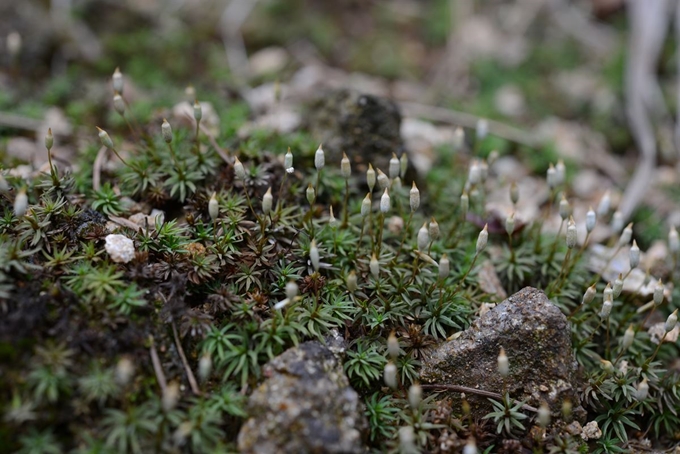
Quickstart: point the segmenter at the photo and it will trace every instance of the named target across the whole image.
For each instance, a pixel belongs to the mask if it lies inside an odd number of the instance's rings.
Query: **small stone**
[[[583,431],[583,429],[581,425],[578,421],[574,421],[569,424],[564,429],[567,433],[571,435],[576,436],[580,435]]]
[[[250,417],[241,428],[238,438],[238,448],[240,453],[341,453],[350,454],[367,452],[361,438],[367,428],[367,424],[359,396],[350,386],[341,363],[333,352],[341,353],[344,342],[337,332],[325,340],[334,347],[329,348],[319,342],[311,341],[290,349],[272,360],[263,367],[263,375],[268,378],[250,395],[248,412]]]
[[[134,258],[135,254],[134,241],[123,235],[117,234],[108,234],[105,239],[106,243],[105,248],[112,260],[117,263],[128,263]]]
[[[552,412],[559,412],[565,399],[578,403],[577,363],[572,352],[570,329],[565,315],[538,289],[527,287],[486,312],[455,340],[444,342],[424,357],[420,378],[424,383],[456,385],[499,393],[505,388],[513,398],[536,407],[544,401],[550,406]],[[486,397],[470,393],[467,397],[473,418],[481,418],[493,409]],[[497,371],[497,356],[502,346],[509,360],[509,375],[506,381]],[[575,403],[574,414],[578,420],[585,411]],[[455,393],[450,396],[454,405],[460,405],[460,398]]]
[[[590,439],[598,439],[602,436],[602,432],[598,426],[597,421],[591,421],[584,426],[581,435],[582,438],[586,441]]]

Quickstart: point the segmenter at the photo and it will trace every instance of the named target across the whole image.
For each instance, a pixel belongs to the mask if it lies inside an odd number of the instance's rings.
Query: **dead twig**
[[[171,324],[174,338],[176,346],[178,350],[179,355],[186,371],[188,380],[193,393],[196,395],[200,395],[200,391],[196,380],[194,375],[189,365],[180,341],[176,327],[174,321]]]
[[[641,156],[632,178],[623,195],[619,208],[625,219],[629,218],[644,196],[651,183],[657,159],[657,146],[652,117],[659,114],[659,90],[656,75],[656,67],[668,27],[668,0],[658,0],[649,2],[630,2],[627,9],[631,32],[628,47],[629,53],[625,72],[626,80],[626,111],[633,135]]]
[[[399,105],[404,113],[404,116],[425,118],[426,120],[448,123],[469,128],[475,128],[480,118],[471,114],[440,107],[431,106],[412,102],[400,102]],[[534,138],[527,132],[515,127],[493,120],[487,120],[490,133],[501,138],[533,148],[537,148],[541,143]]]
[[[42,126],[42,121],[18,115],[5,112],[0,112],[0,125],[16,129],[35,131],[39,130]]]
[[[165,377],[157,351],[155,347],[154,340],[153,336],[149,336],[150,344],[150,354],[155,374],[160,387],[162,392],[165,393],[167,386],[167,381]]]
[[[466,393],[475,394],[500,400],[504,398],[499,394],[494,392],[471,388],[459,385],[435,384],[421,384],[422,389],[442,389],[459,392]],[[534,407],[524,404],[522,404],[522,409],[532,412],[537,413],[538,409]],[[522,402],[513,399],[513,403],[517,404]]]

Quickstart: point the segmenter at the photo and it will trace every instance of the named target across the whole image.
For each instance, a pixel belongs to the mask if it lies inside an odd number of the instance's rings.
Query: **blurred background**
[[[194,96],[210,103],[221,141],[233,136],[244,138],[261,129],[291,134],[314,122],[310,101],[331,89],[350,88],[396,101],[402,116],[401,134],[420,171],[431,168],[441,147],[451,143],[456,126],[464,126],[470,136],[481,119],[488,119],[492,140],[485,141],[482,157],[495,150],[502,156],[512,156],[507,172],[543,174],[550,163],[565,159],[576,196],[593,205],[609,190],[615,207],[649,231],[650,238],[663,236],[664,223],[679,224],[674,115],[677,97],[677,59],[673,21],[677,4],[675,0],[624,1],[620,0],[335,0],[5,0],[0,5],[0,151],[7,162],[26,161],[32,143],[49,124],[72,153],[79,153],[79,141],[93,141],[93,125],[119,126],[121,122],[111,107],[111,75],[118,66],[125,76],[125,94],[138,118],[149,120],[161,109],[170,109]],[[245,125],[235,129],[233,119],[242,119]]]

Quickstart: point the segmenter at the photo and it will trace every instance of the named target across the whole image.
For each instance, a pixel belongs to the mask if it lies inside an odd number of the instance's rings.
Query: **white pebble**
[[[115,263],[128,263],[135,257],[135,251],[134,244],[132,240],[123,235],[117,234],[108,234],[105,239],[106,240],[105,249]]]

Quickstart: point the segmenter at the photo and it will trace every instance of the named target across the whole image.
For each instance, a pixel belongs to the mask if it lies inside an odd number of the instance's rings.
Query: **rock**
[[[563,400],[568,399],[573,403],[575,417],[580,417],[584,410],[578,405],[576,370],[578,365],[572,353],[570,329],[565,315],[551,303],[543,292],[534,288],[526,287],[480,317],[457,339],[443,343],[424,357],[422,370],[420,376],[423,383],[456,385],[498,393],[503,392],[503,379],[497,371],[497,357],[502,346],[509,359],[510,373],[505,381],[511,397],[518,400],[526,400],[526,404],[538,407],[542,401],[546,401],[555,415],[560,413]],[[466,397],[471,406],[473,417],[480,418],[492,410],[488,398],[468,392]],[[454,403],[459,402],[459,393],[451,395]]]
[[[242,427],[238,437],[238,448],[241,453],[362,453],[366,451],[361,437],[367,426],[358,394],[350,386],[342,365],[333,352],[342,352],[342,347],[336,337],[328,340],[331,349],[318,342],[310,341],[288,350],[265,365],[264,376],[268,378],[254,391],[249,400],[249,418]]]
[[[339,162],[342,156],[342,152],[346,151],[355,164],[372,164],[387,173],[388,162],[393,152],[400,156],[404,149],[400,133],[401,116],[396,104],[388,100],[376,96],[362,94],[358,92],[342,89],[326,93],[311,104],[307,119],[310,131],[317,141],[323,144],[327,162]],[[358,166],[357,171],[365,170],[365,166]]]
[[[127,263],[134,259],[135,254],[134,241],[121,234],[108,234],[105,239],[105,248],[112,261],[118,263]]]
[[[281,47],[272,46],[272,47],[263,48],[252,54],[249,59],[250,70],[253,75],[260,77],[278,73],[283,70],[289,61],[289,57],[287,51]]]
[[[598,426],[597,421],[591,421],[586,424],[583,428],[581,435],[582,438],[586,441],[590,439],[593,440],[599,439],[602,435],[602,432]]]

